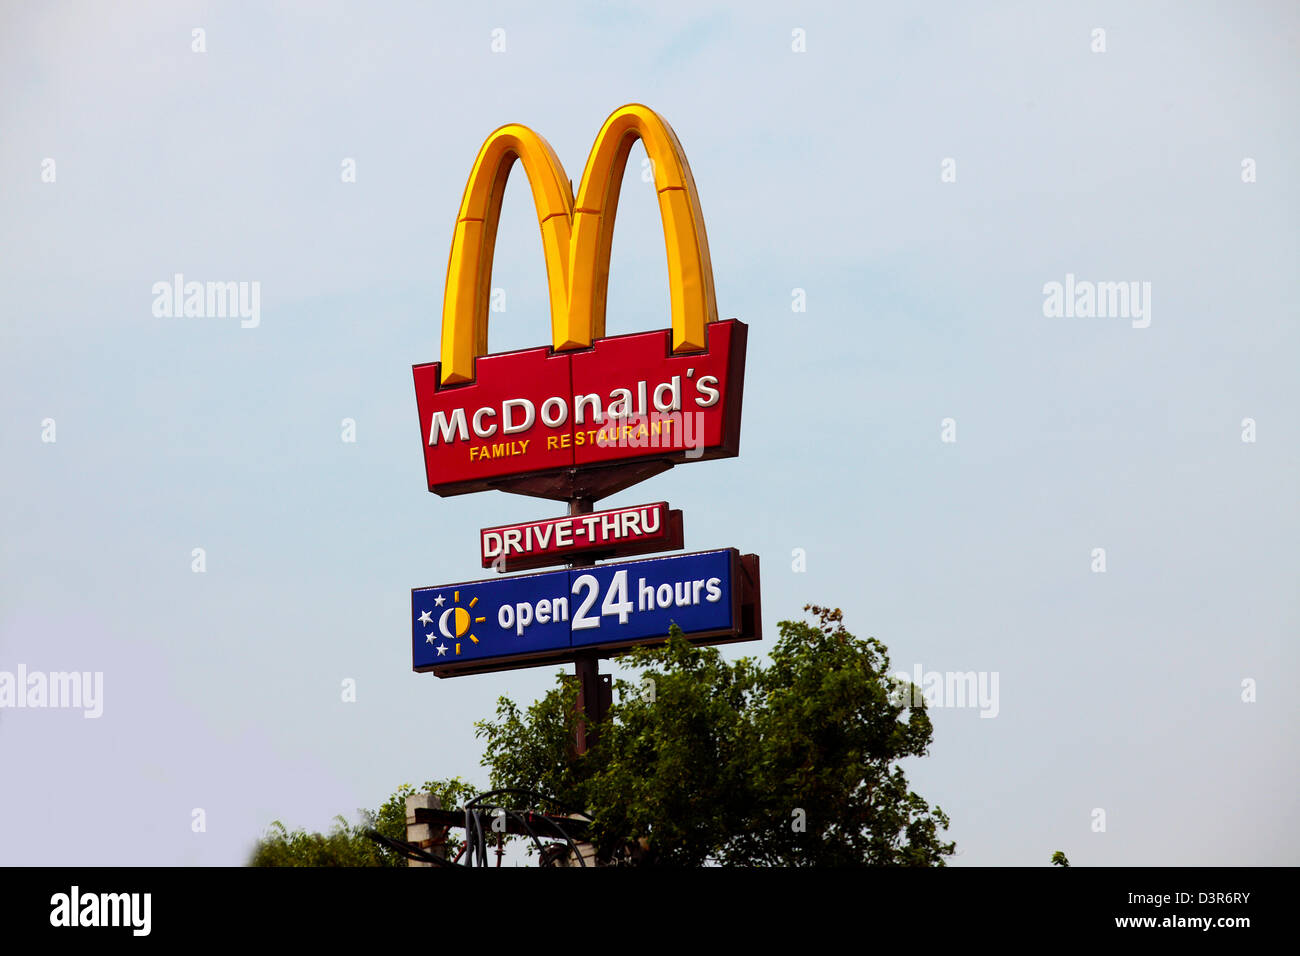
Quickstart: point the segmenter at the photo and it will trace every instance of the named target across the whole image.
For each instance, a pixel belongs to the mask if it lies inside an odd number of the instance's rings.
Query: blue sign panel
[[[573,649],[613,649],[666,636],[674,622],[688,637],[733,636],[740,632],[740,604],[735,577],[739,567],[737,553],[731,549],[492,579],[412,590],[413,668],[418,671],[463,671],[492,669],[492,661],[506,659],[506,665],[564,660]]]

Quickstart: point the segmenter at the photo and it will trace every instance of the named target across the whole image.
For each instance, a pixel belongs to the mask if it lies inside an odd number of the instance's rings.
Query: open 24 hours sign
[[[504,578],[497,578],[412,590],[413,670],[443,677],[573,661],[575,650],[611,654],[635,645],[661,642],[675,623],[692,642],[713,644],[759,639],[761,628],[758,557],[724,549]]]

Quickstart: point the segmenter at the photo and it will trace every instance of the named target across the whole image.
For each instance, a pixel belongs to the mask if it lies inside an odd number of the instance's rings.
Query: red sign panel
[[[679,549],[684,546],[681,511],[670,510],[666,501],[653,504],[628,507],[526,523],[482,529],[480,534],[482,567],[494,567],[503,572],[534,568],[563,563],[578,555],[595,559]]]
[[[474,382],[441,386],[440,363],[417,364],[413,371],[430,490],[444,496],[493,489],[560,499],[604,496],[681,462],[738,455],[747,327],[735,319],[708,324],[705,351],[673,355],[669,330],[596,339],[591,348],[557,353],[543,347],[476,358]]]

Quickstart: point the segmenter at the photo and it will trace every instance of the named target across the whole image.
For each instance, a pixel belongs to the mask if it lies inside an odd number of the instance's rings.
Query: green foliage
[[[497,699],[497,722],[481,721],[475,723],[478,736],[487,738],[482,764],[492,768],[492,788],[519,787],[537,791],[554,797],[557,806],[536,808],[547,812],[571,808],[582,809],[585,804],[584,774],[581,769],[587,761],[575,755],[577,684],[572,676],[560,674],[556,689],[531,705],[522,714],[516,702],[504,697]]]
[[[447,780],[427,781],[419,790],[405,783],[375,811],[360,810],[361,822],[351,826],[343,816],[336,817],[336,825],[328,834],[310,833],[303,829],[289,830],[279,821],[274,821],[264,838],[254,847],[249,866],[286,867],[369,867],[406,866],[406,860],[401,855],[372,841],[365,833],[372,829],[391,839],[405,840],[405,798],[415,792],[433,792],[441,798],[443,807],[459,807],[476,793],[476,789],[457,776]],[[453,835],[448,841],[449,856],[454,856],[460,841]]]
[[[1051,860],[1051,864],[1057,866],[1068,867],[1071,865],[1063,851],[1058,850],[1053,853]]]
[[[346,819],[341,815],[336,818],[336,825],[328,834],[310,833],[302,829],[288,830],[281,821],[274,821],[267,834],[255,848],[249,865],[263,867],[328,867],[367,867],[399,865],[392,854],[365,837],[365,827],[349,825]]]
[[[539,790],[594,815],[593,836],[602,854],[662,865],[942,865],[956,845],[939,839],[949,817],[909,790],[898,760],[925,754],[933,734],[921,697],[891,680],[887,648],[874,638],[858,639],[843,628],[841,611],[808,606],[817,623],[783,621],[767,668],[748,657],[728,664],[715,648],[691,646],[675,626],[665,644],[635,648],[619,661],[641,673],[639,683],[616,682],[617,702],[600,728],[600,744],[582,757],[573,756],[576,692],[572,678],[560,675],[558,686],[523,712],[507,698],[498,701],[497,720],[475,724],[485,743],[484,765],[491,768],[493,786]]]

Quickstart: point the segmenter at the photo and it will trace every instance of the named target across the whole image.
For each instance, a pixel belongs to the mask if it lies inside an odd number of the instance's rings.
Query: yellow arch
[[[443,385],[471,381],[474,376],[473,359],[486,353],[491,267],[504,187],[515,158],[523,163],[534,197],[547,265],[553,346],[556,351],[585,347],[604,334],[610,251],[619,192],[631,145],[640,138],[653,165],[668,260],[674,353],[705,348],[705,325],[717,319],[711,262],[695,184],[679,140],[663,118],[645,106],[634,104],[617,109],[601,127],[588,157],[575,207],[570,184],[553,150],[543,138],[520,124],[505,126],[491,134],[479,152],[466,187],[451,249],[444,302],[441,356]]]
[[[523,165],[533,194],[546,260],[551,307],[553,339],[558,342],[564,335],[568,320],[567,280],[573,204],[571,187],[557,156],[548,142],[527,127],[512,123],[493,132],[481,147],[469,177],[458,216],[450,252],[445,289],[441,346],[442,384],[454,384],[473,380],[473,358],[487,353],[488,313],[492,264],[504,190],[511,167],[517,158]]]
[[[642,141],[653,168],[665,240],[669,278],[674,352],[705,348],[705,325],[717,319],[711,262],[696,187],[682,146],[668,123],[650,108],[635,103],[616,110],[606,121],[595,140],[582,177],[575,212],[572,252],[569,263],[569,305],[572,322],[587,319],[592,337],[605,335],[605,316],[611,243],[621,184],[631,146],[638,138]]]

